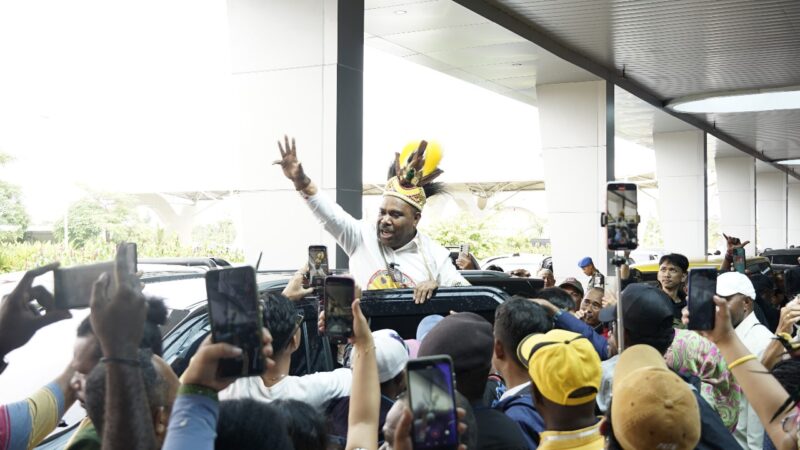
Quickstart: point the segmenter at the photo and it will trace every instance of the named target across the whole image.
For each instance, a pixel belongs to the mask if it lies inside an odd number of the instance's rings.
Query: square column
[[[361,218],[362,174],[363,35],[364,0],[301,0],[285,1],[227,0],[230,33],[233,85],[239,126],[237,147],[241,178],[242,232],[246,261],[254,263],[260,251],[264,252],[260,267],[270,269],[295,268],[305,262],[308,244],[328,245],[331,264],[347,268],[347,257],[318,223],[290,182],[272,162],[280,157],[276,142],[285,134],[296,137],[298,156],[310,178],[356,218]]]
[[[705,132],[698,130],[689,131],[658,133],[653,134],[656,159],[656,171],[659,193],[660,221],[665,251],[683,254],[691,259],[705,257],[707,250],[707,203],[706,180],[706,145]]]
[[[743,241],[751,241],[751,244],[745,247],[747,256],[755,256],[756,240],[756,183],[755,160],[751,157],[738,157],[719,157],[715,159],[719,195],[720,211],[720,232],[733,236],[739,237]]]
[[[780,249],[787,248],[787,174],[774,170],[757,173],[757,225],[758,247],[759,251],[769,248]]]
[[[788,244],[796,247],[800,247],[800,180],[789,176],[787,204],[787,219],[788,224],[787,237]]]
[[[580,280],[587,280],[577,264],[582,257],[591,256],[600,271],[608,275],[605,231],[600,225],[600,215],[604,208],[607,167],[606,158],[606,81],[595,81],[537,86],[541,142],[545,171],[545,187],[553,261],[556,276],[560,279],[573,276]]]

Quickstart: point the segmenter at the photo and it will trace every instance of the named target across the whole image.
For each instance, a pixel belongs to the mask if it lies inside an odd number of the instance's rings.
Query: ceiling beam
[[[625,77],[623,72],[614,67],[609,67],[579,52],[556,39],[534,24],[529,24],[501,9],[487,3],[483,0],[452,0],[474,12],[541,47],[559,57],[600,77],[629,92],[649,104],[664,112],[700,129],[746,154],[766,163],[800,180],[800,174],[787,166],[775,163],[760,152],[732,136],[718,129],[713,125],[692,115],[678,112],[666,107],[667,100],[660,98],[644,85]]]

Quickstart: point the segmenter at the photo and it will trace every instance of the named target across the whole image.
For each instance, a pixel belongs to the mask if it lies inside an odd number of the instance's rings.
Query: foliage
[[[107,242],[116,242],[125,241],[138,242],[151,233],[151,226],[136,213],[134,200],[130,197],[123,195],[98,192],[88,192],[86,196],[75,202],[68,209],[67,216],[68,236],[70,245],[79,249],[91,241],[101,239]],[[54,225],[54,236],[63,236],[64,219],[62,216]]]
[[[495,233],[491,215],[479,218],[469,214],[465,213],[453,219],[439,222],[423,228],[423,232],[442,245],[449,247],[456,247],[464,243],[469,244],[472,254],[479,260],[492,256],[515,253],[534,253],[550,255],[550,246],[533,246],[531,240],[541,237],[542,225],[532,226],[527,230],[512,236],[502,236]]]
[[[215,223],[197,226],[192,231],[192,239],[194,243],[200,244],[206,246],[228,246],[232,244],[236,238],[236,230],[232,220],[226,219]]]
[[[641,236],[640,240],[643,248],[650,249],[659,249],[663,248],[663,240],[660,223],[656,219],[651,217],[644,222],[644,232]]]
[[[22,203],[21,192],[18,186],[0,180],[0,228],[0,242],[4,243],[21,241],[28,226],[29,222],[29,217]],[[0,152],[0,167],[13,160],[10,155]]]
[[[28,242],[8,244],[0,246],[0,273],[26,270],[55,261],[59,261],[65,266],[89,263],[113,259],[116,249],[116,243],[106,241],[101,238],[85,242],[81,248],[72,248],[65,250],[62,244],[49,242]],[[158,257],[220,257],[230,262],[244,262],[244,253],[240,250],[216,246],[182,246],[175,236],[167,236],[161,231],[162,238],[137,242],[139,258]]]

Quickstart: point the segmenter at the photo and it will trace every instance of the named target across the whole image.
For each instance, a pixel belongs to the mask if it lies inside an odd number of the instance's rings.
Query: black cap
[[[445,354],[450,356],[454,363],[454,371],[457,373],[465,371],[490,368],[492,357],[494,340],[492,326],[486,319],[472,312],[461,312],[447,316],[431,329],[420,344],[417,355],[421,357]]]
[[[620,302],[623,306],[623,324],[625,329],[643,335],[657,335],[665,328],[671,328],[674,316],[672,302],[668,295],[658,288],[642,283],[630,284],[622,293]],[[600,322],[609,322],[617,320],[617,304],[600,310],[599,317]]]

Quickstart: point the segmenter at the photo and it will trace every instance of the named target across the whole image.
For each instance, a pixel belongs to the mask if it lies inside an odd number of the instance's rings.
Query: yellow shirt
[[[544,431],[540,436],[540,443],[537,450],[603,450],[605,441],[599,430],[600,424],[600,420],[598,423],[587,428],[570,431]]]

